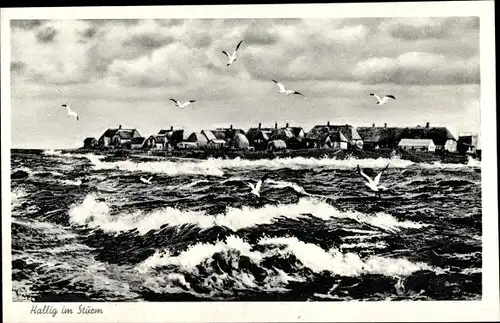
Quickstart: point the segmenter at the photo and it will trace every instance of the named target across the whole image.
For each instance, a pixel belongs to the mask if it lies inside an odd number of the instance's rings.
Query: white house
[[[410,139],[402,138],[397,146],[405,150],[411,150],[428,151],[433,152],[436,150],[436,146],[433,141],[432,139]]]

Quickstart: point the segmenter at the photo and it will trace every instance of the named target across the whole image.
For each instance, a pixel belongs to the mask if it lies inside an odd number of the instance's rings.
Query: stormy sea
[[[172,159],[159,160],[143,158],[110,159],[92,154],[77,154],[48,150],[11,150],[12,263],[13,301],[53,302],[118,301],[297,301],[462,300],[481,299],[482,254],[481,163],[471,159],[468,164],[415,163],[401,159],[385,159],[279,158],[271,160],[210,159],[206,160]],[[358,164],[371,176],[390,164],[380,180],[389,189],[379,197],[369,190],[355,169]],[[260,198],[252,194],[247,184],[254,182],[266,174],[270,177],[262,186]],[[151,185],[139,181],[152,176]]]

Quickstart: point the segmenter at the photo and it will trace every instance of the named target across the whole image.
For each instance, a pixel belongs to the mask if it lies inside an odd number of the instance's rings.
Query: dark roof
[[[404,129],[405,128],[385,127],[358,127],[357,131],[363,139],[363,141],[367,142],[382,143],[398,143],[402,137],[401,135]]]
[[[319,125],[315,125],[308,133],[307,132],[306,139],[322,141],[326,140],[330,133],[330,130],[328,126],[324,125],[324,126]]]
[[[431,127],[429,128],[423,127],[401,128],[391,127],[359,127],[356,129],[365,142],[386,143],[398,143],[402,138],[415,139],[432,139],[436,145],[444,145],[448,139],[456,140],[446,127]]]
[[[176,142],[180,142],[184,140],[184,130],[182,129],[173,130],[169,129],[161,129],[158,133],[158,135],[165,135],[169,142],[170,141],[175,143]]]
[[[108,128],[103,134],[101,137],[101,138],[104,137],[113,137],[118,130],[119,129],[114,129]]]
[[[276,130],[273,128],[251,128],[247,131],[246,135],[247,139],[251,142],[261,133],[267,135],[265,136],[270,137],[273,133]]]
[[[89,143],[97,139],[93,137],[88,137],[84,139],[84,143]]]
[[[153,136],[156,142],[159,143],[165,143],[166,141],[166,136],[162,135],[155,135]]]
[[[287,129],[291,129],[291,130],[295,137],[299,136],[301,131],[303,131],[303,128],[301,127],[290,127]]]
[[[270,140],[283,140],[285,141],[296,136],[294,135],[293,131],[289,128],[280,128],[276,130],[275,130],[270,138]]]
[[[143,137],[135,137],[131,139],[131,144],[142,144],[144,142],[145,138]]]
[[[134,134],[136,131],[136,129],[118,129],[115,134],[116,135],[117,135],[122,139],[130,139],[134,138]]]

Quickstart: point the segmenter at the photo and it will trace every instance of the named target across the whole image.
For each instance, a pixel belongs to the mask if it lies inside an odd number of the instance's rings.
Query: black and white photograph
[[[11,322],[94,321],[148,321],[157,310],[164,321],[261,321],[390,320],[378,306],[402,309],[394,312],[396,319],[419,321],[414,311],[433,317],[498,319],[498,232],[493,1],[449,2],[417,3],[336,4],[306,5],[133,7],[127,8],[34,8],[2,9],[2,197],[2,211],[4,304]]]

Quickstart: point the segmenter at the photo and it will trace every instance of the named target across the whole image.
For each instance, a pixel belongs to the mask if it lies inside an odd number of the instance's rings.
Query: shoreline
[[[363,159],[375,159],[382,158],[389,159],[393,158],[393,149],[382,149],[375,151],[367,150],[317,149],[286,150],[273,152],[267,151],[227,150],[175,150],[171,151],[159,150],[129,150],[123,149],[103,150],[76,148],[78,149],[62,149],[61,152],[78,154],[85,153],[92,153],[98,155],[105,155],[107,159],[121,159],[125,158],[138,159],[152,159],[161,160],[169,158],[206,160],[210,158],[221,159],[232,159],[239,158],[243,160],[250,160],[284,158],[295,158],[299,157],[306,158],[335,158],[341,160],[350,158]],[[437,162],[451,164],[467,164],[469,156],[444,151],[438,152],[412,151],[396,150],[397,155],[400,159],[407,160],[417,163],[430,163]]]

